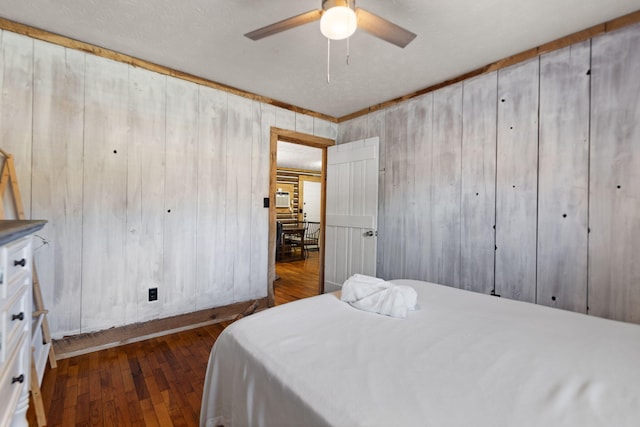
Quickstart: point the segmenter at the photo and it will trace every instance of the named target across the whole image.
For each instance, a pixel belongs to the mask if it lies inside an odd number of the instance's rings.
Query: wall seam
[[[586,253],[587,257],[586,268],[586,290],[585,313],[589,315],[589,300],[590,278],[589,258],[590,254],[590,217],[591,195],[591,146],[592,124],[592,105],[593,77],[593,73],[592,69],[593,63],[593,37],[589,41],[589,74],[588,117],[587,153],[588,158],[587,165],[587,249]]]
[[[536,164],[537,162],[536,171],[536,234],[535,267],[534,298],[534,302],[538,305],[538,262],[539,240],[540,216],[540,151],[541,107],[540,109],[541,101],[541,62],[542,54],[537,59],[538,67],[537,108],[537,153]]]

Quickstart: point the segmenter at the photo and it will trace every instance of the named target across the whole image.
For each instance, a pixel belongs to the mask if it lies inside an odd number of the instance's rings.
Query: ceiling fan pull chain
[[[350,63],[350,47],[349,40],[350,42],[350,37],[347,37],[347,47],[346,64],[349,65]]]
[[[330,83],[330,39],[327,38],[327,83]]]

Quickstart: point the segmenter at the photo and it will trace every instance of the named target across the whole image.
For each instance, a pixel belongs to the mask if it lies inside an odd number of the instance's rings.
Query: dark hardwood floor
[[[305,260],[301,261],[284,262],[276,263],[276,273],[279,278],[274,283],[274,287],[275,301],[276,305],[318,294],[319,290],[318,272],[319,266],[319,257],[317,251],[310,251],[308,256]]]
[[[42,384],[42,395],[49,426],[197,426],[199,421],[200,403],[208,359],[211,348],[217,337],[229,323],[220,323],[58,361],[57,369],[47,369]],[[276,271],[280,278],[274,284],[275,300],[276,305],[318,294],[318,252],[311,252],[306,260],[276,264]],[[34,412],[31,404],[28,416],[30,425],[36,425]]]

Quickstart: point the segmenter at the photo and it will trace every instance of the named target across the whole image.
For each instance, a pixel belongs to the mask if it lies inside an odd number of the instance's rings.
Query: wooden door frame
[[[335,140],[283,129],[274,127],[271,127],[270,136],[270,167],[269,208],[268,269],[268,294],[269,306],[273,306],[275,302],[274,294],[275,266],[276,222],[275,193],[277,189],[277,147],[278,141],[288,142],[322,149],[321,193],[321,209],[320,213],[321,223],[319,239],[320,244],[319,257],[319,267],[318,274],[319,278],[318,289],[319,294],[324,293],[324,270],[325,248],[324,242],[325,234],[325,217],[326,189],[327,147],[335,145]]]

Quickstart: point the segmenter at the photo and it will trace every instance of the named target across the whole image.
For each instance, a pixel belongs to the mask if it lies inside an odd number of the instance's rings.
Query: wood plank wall
[[[5,31],[0,31],[0,147],[14,156],[27,217],[49,220],[36,242],[36,261],[54,338],[99,330],[265,297],[267,293],[268,251],[268,209],[263,208],[263,198],[269,196],[270,130],[271,126],[336,139],[338,124],[202,85]],[[159,301],[148,303],[148,288],[158,287]]]
[[[278,188],[283,187],[287,189],[290,185],[293,189],[293,194],[290,195],[291,199],[292,211],[288,209],[276,209],[276,214],[277,220],[283,223],[284,225],[298,223],[299,199],[299,176],[321,177],[321,171],[312,171],[283,168],[278,168],[276,172],[277,186]]]
[[[592,117],[590,133],[590,181],[589,226],[591,230],[589,238],[588,306],[594,314],[640,323],[640,264],[637,257],[640,252],[640,159],[640,55],[640,24],[622,30],[613,37],[601,37],[594,39],[592,44],[591,93]]]
[[[640,264],[636,260],[640,244],[640,113],[640,24],[634,24],[494,72],[476,77],[339,124],[338,143],[380,135],[381,141],[378,274],[384,278],[409,278],[426,280],[477,291],[620,320],[640,323]]]

